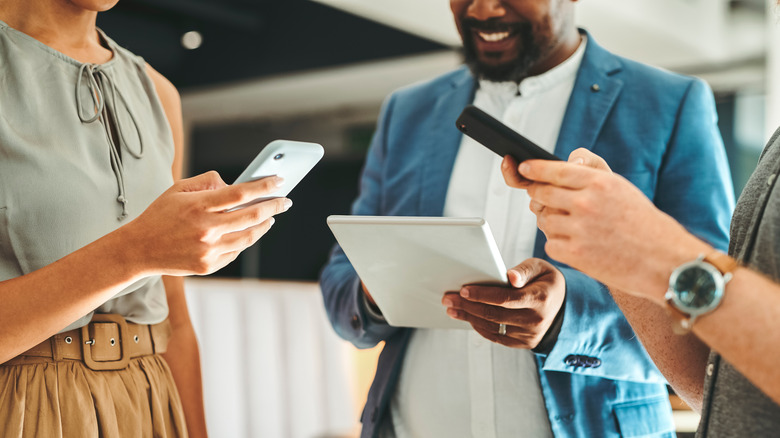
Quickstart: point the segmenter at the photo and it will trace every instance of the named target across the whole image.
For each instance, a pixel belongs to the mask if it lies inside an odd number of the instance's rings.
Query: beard
[[[532,24],[528,22],[504,23],[477,20],[468,18],[464,18],[461,23],[462,31],[464,36],[462,54],[465,62],[475,77],[495,82],[505,82],[509,81],[518,83],[527,76],[530,69],[534,66],[541,56],[541,48],[535,37],[535,33]],[[519,50],[514,59],[503,64],[491,65],[485,63],[480,59],[474,43],[473,29],[488,32],[510,32],[510,37],[518,37],[520,41]],[[486,56],[490,57],[491,53],[487,52]],[[497,58],[501,53],[495,53]]]

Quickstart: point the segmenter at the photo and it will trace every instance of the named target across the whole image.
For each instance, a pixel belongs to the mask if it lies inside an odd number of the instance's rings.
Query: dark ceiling
[[[106,33],[120,44],[141,56],[181,89],[219,84],[299,71],[420,53],[444,49],[443,45],[307,0],[121,0],[112,10],[99,15],[98,24]],[[194,30],[203,34],[203,46],[194,50],[186,50],[181,43],[182,34]]]

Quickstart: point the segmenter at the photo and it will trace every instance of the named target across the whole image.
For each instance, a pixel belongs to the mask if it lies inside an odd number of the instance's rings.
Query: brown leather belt
[[[89,324],[80,328],[57,334],[0,366],[34,363],[36,358],[49,359],[53,361],[68,360],[82,361],[88,368],[99,371],[108,370],[120,370],[127,367],[131,358],[166,352],[171,332],[170,324],[167,319],[161,323],[153,325],[138,324],[127,322],[122,316],[114,314],[95,314]]]

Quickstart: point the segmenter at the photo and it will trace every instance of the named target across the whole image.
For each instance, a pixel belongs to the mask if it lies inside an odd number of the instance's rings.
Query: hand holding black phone
[[[469,105],[462,112],[455,123],[459,130],[502,157],[509,155],[515,159],[518,164],[528,159],[562,160],[560,158],[542,148],[475,106]]]

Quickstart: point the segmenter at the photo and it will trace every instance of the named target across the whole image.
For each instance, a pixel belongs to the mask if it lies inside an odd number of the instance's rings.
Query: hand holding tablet
[[[347,216],[329,216],[328,224],[343,250],[389,324],[395,326],[410,327],[471,329],[471,324],[450,318],[441,302],[445,292],[460,290],[464,284],[484,284],[507,285],[506,269],[487,223],[481,218]]]

